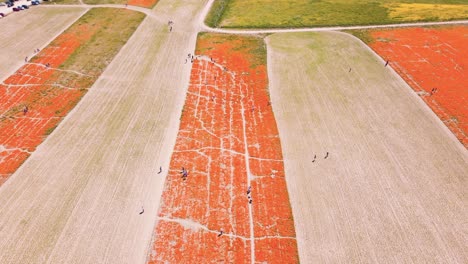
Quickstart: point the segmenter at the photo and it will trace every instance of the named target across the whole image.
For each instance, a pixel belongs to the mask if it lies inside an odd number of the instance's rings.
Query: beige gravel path
[[[344,33],[324,32],[320,33],[278,33],[268,37],[268,64],[272,102],[281,138],[288,186],[295,222],[301,263],[468,263],[468,225],[467,194],[468,152],[437,117],[393,70],[384,67],[384,62],[357,39]]]
[[[16,12],[0,19],[1,36],[0,47],[0,79],[3,80],[15,72],[20,66],[24,64],[24,60],[27,55],[30,59],[33,55],[36,48],[43,48],[66,29],[82,15],[88,9],[81,7],[62,7],[53,9],[40,6],[35,6],[23,12]]]
[[[199,18],[195,15],[203,8],[205,1],[193,0],[161,0],[153,11],[154,16],[147,17],[100,78],[77,106],[27,161],[0,189],[0,263],[144,263],[147,255],[166,172],[178,129],[179,119],[190,72],[190,65],[183,62],[188,52],[193,53],[195,45],[197,28],[191,25]],[[175,23],[173,33],[168,33],[167,20],[172,19]],[[159,166],[163,166],[163,174],[157,174]],[[143,205],[145,212],[139,215]]]

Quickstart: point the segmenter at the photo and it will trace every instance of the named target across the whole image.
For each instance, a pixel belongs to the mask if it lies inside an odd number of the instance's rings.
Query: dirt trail
[[[398,24],[379,25],[357,26],[348,26],[326,27],[295,28],[283,29],[260,29],[244,30],[232,29],[212,28],[203,24],[203,30],[210,32],[224,33],[235,34],[255,34],[276,33],[299,32],[310,32],[333,31],[351,30],[366,29],[388,28],[409,27],[434,26],[449,25],[463,25],[468,24],[468,20],[463,20],[459,21],[433,22],[402,23]]]
[[[26,56],[30,59],[34,54],[34,50],[37,48],[41,49],[78,19],[87,9],[81,6],[73,7],[66,7],[60,6],[55,9],[35,7],[25,12],[21,12],[10,15],[0,20],[0,25],[2,29],[2,39],[0,43],[0,61],[4,62],[0,64],[0,79],[2,80],[14,73],[18,68],[24,64],[24,60]]]
[[[167,168],[177,133],[179,118],[190,74],[190,66],[183,64],[184,56],[194,50],[198,28],[192,26],[205,2],[196,0],[162,1],[151,12],[155,15],[146,18],[129,41],[122,49],[100,78],[72,112],[25,163],[0,189],[0,263],[141,263],[145,261]],[[175,23],[173,33],[168,33],[167,19],[172,19]],[[159,166],[163,166],[163,173],[158,175]],[[139,215],[142,205],[146,211]]]
[[[350,35],[334,32],[320,33],[287,33],[275,34],[268,37],[268,65],[273,108],[277,119],[283,151],[288,188],[292,205],[301,262],[306,263],[335,263],[350,262],[401,263],[417,261],[421,263],[437,262],[444,263],[466,263],[468,259],[466,248],[466,224],[467,214],[464,197],[468,187],[464,178],[468,173],[468,153],[453,135],[435,115],[417,96],[405,82],[363,43]]]

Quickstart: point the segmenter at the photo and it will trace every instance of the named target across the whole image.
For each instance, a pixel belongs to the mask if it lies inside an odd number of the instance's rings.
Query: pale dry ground
[[[39,48],[41,49],[67,28],[81,16],[88,9],[79,7],[63,7],[51,9],[40,6],[34,6],[27,10],[13,13],[1,19],[0,20],[0,26],[2,34],[0,44],[0,79],[4,79],[10,75],[23,65],[26,55],[30,58],[34,55],[34,49]]]
[[[301,263],[468,263],[467,195],[468,153],[452,134],[403,81],[360,41],[344,33],[326,32],[320,33],[287,33],[273,34],[267,38],[270,87],[273,108],[277,119],[284,156],[287,181],[294,216]],[[326,152],[330,153],[328,158],[324,159]],[[312,163],[315,154],[318,158]]]
[[[190,64],[183,64],[188,52],[193,53],[198,29],[192,25],[196,22],[205,2],[198,0],[161,0],[153,11],[154,16],[147,17],[95,84],[77,106],[27,161],[0,189],[0,263],[145,263],[149,249],[163,185],[178,129],[180,115],[189,81]],[[174,31],[169,33],[166,24],[169,18],[175,22]],[[163,174],[157,174],[160,164],[163,168]],[[138,215],[143,205],[145,210],[144,214]]]

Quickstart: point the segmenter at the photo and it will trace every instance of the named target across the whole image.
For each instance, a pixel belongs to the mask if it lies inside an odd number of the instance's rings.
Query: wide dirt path
[[[466,250],[467,219],[466,198],[468,167],[468,155],[466,150],[426,105],[417,97],[403,80],[360,41],[344,33],[329,32],[325,33],[281,33],[267,37],[270,86],[273,108],[277,119],[283,150],[287,180],[296,228],[301,263],[431,263],[468,263],[468,254]]]
[[[197,29],[193,25],[206,1],[190,0],[162,0],[153,11],[155,16],[147,17],[101,77],[72,112],[25,163],[0,189],[0,263],[143,263],[146,259],[170,156],[176,137],[181,110],[189,80],[190,64],[184,64],[185,55],[194,51]],[[171,18],[175,23],[173,33],[168,33],[167,22]],[[164,173],[157,174],[160,165]],[[143,205],[145,212],[139,215]]]
[[[50,9],[52,8],[34,6],[24,12],[15,13],[0,19],[0,25],[2,34],[0,44],[0,79],[4,79],[17,70],[20,66],[24,64],[24,60],[27,55],[30,59],[34,54],[34,50],[38,48],[42,49],[45,46],[58,35],[60,34],[81,16],[88,9],[81,7],[61,7]]]

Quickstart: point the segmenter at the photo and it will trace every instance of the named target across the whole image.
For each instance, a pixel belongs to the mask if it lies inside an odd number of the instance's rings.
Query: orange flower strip
[[[0,86],[0,147],[0,185],[4,182],[27,158],[44,139],[48,132],[56,126],[61,119],[70,109],[68,105],[70,100],[75,101],[84,94],[83,87],[63,87],[52,84],[62,73],[57,69],[76,49],[90,38],[96,30],[89,27],[85,29],[81,26],[59,36],[49,45],[7,79]],[[84,35],[80,30],[86,30]],[[24,112],[26,106],[28,111]]]
[[[457,137],[465,147],[468,147],[468,90],[467,86],[468,78],[468,26],[455,26],[451,27],[423,28],[405,28],[376,31],[370,31],[370,35],[374,40],[369,46],[392,66],[402,77],[421,97]]]
[[[236,263],[260,262],[277,263],[298,263],[298,256],[294,225],[286,184],[280,142],[274,116],[269,100],[266,68],[264,60],[263,40],[254,37],[236,36],[217,34],[203,34],[198,38],[197,56],[193,63],[191,78],[177,139],[162,197],[149,263],[206,263],[213,262]],[[187,171],[187,177],[183,175],[182,168]]]
[[[130,5],[138,6],[142,7],[149,8],[153,7],[158,1],[159,0],[129,0],[128,3]]]
[[[114,22],[106,17],[113,16],[117,19],[124,19],[129,16],[129,11],[141,15],[137,12],[126,10],[116,10],[90,10],[86,19],[81,19],[58,37],[23,66],[0,84],[0,186],[16,170],[77,103],[102,72],[91,69],[80,72],[67,70],[67,62],[71,60],[76,63],[80,54],[77,49],[94,39],[101,37],[98,33],[101,28]],[[109,52],[103,55],[97,54],[96,59],[106,60]],[[93,12],[102,14],[97,17]],[[74,58],[69,57],[73,54]]]

